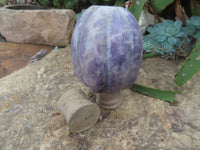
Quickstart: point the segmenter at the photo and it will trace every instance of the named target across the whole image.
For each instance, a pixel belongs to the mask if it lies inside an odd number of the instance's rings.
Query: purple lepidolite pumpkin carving
[[[94,92],[101,93],[105,94],[110,96],[101,96],[106,97],[106,101],[109,101],[111,95],[117,92],[121,89],[130,87],[135,81],[138,75],[142,60],[142,55],[143,51],[142,44],[142,35],[138,24],[136,20],[132,14],[127,10],[121,7],[107,6],[91,6],[84,12],[76,24],[73,34],[71,43],[72,59],[75,71],[79,79],[87,86],[91,88]],[[109,108],[110,106],[106,107]]]

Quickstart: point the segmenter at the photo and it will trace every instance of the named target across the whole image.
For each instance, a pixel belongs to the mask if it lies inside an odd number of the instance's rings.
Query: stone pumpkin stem
[[[96,98],[96,103],[101,107],[107,109],[114,109],[118,107],[121,103],[122,100],[121,95],[119,90],[118,92],[112,93],[97,93]]]

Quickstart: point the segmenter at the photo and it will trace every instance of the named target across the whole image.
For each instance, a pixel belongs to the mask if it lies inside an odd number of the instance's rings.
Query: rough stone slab
[[[195,75],[188,83],[181,88],[184,90],[181,94],[177,94],[176,98],[177,104],[172,106],[168,103],[133,92],[127,89],[121,91],[123,99],[121,106],[114,110],[102,110],[100,120],[90,129],[78,134],[73,134],[69,133],[64,116],[58,113],[57,102],[59,98],[65,91],[74,87],[80,87],[92,101],[94,97],[92,92],[80,82],[75,76],[71,62],[70,48],[68,48],[58,50],[51,53],[38,62],[31,64],[20,70],[0,79],[0,149],[7,150],[30,150],[34,149],[47,150],[75,150],[79,149],[102,150],[153,150],[157,149],[170,150],[176,149],[187,150],[189,149],[194,150],[200,149],[199,145],[200,137],[200,95],[199,91],[200,87],[200,72]],[[144,60],[137,82],[141,84],[164,89],[178,89],[173,82],[174,76],[183,62],[175,62],[157,58],[153,58]]]
[[[34,55],[39,51],[43,49],[44,49],[48,52],[46,53],[50,53],[53,48],[54,50],[54,47],[45,45],[33,44],[19,44],[7,42],[0,42],[0,78],[9,74],[12,72],[24,67],[25,66],[29,63]]]
[[[60,10],[56,9],[44,10],[25,10],[7,9],[4,7],[0,9],[0,33],[5,37],[7,41],[19,43],[23,43],[42,44],[56,46],[65,46],[70,43],[71,37],[73,30],[75,19],[75,14],[72,10],[64,9]]]

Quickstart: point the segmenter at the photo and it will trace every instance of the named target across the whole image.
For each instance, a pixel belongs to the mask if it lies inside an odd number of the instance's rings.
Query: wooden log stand
[[[85,94],[80,90],[73,88],[73,89],[66,91],[60,98],[58,102],[58,107],[61,113],[65,116],[69,129],[70,132],[77,133],[88,129],[97,122],[98,119],[100,115],[100,110],[97,104],[90,102],[92,101],[87,100]]]

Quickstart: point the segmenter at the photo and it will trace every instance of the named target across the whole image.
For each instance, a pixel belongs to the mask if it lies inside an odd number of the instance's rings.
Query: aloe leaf
[[[95,5],[99,3],[99,0],[90,0],[90,4],[91,2],[94,6]]]
[[[53,0],[54,7],[55,6],[58,8],[62,8],[61,4],[60,4],[59,0]]]
[[[39,3],[43,6],[48,6],[50,2],[47,0],[39,0]]]
[[[172,103],[174,102],[174,98],[176,93],[180,93],[182,91],[171,91],[159,89],[147,87],[142,85],[138,84],[135,83],[131,88],[131,90],[138,92],[151,97],[166,101]]]
[[[157,14],[158,13],[165,9],[168,5],[172,3],[174,0],[150,0],[150,5],[154,10]]]
[[[129,10],[135,17],[137,21],[138,21],[142,11],[144,5],[146,0],[134,0],[134,1],[132,5],[129,9]]]
[[[151,53],[149,54],[145,54],[143,55],[143,59],[145,59],[153,57],[159,54],[157,53]]]
[[[193,75],[199,71],[200,71],[200,41],[198,41],[195,47],[192,51],[188,58],[183,65],[179,71],[175,76],[174,82],[179,86],[181,86],[187,82],[187,81],[193,77]]]
[[[4,7],[6,4],[2,1],[0,0],[0,5],[1,3]]]
[[[116,6],[120,6],[125,3],[125,0],[116,0],[114,5]]]
[[[196,0],[190,0],[190,4],[191,12],[193,16],[200,16],[200,5],[198,1]]]

